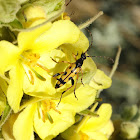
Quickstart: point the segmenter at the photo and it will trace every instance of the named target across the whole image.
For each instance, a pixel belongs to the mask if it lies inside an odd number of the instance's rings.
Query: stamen
[[[56,109],[56,107],[55,103],[51,100],[47,99],[49,100],[45,100],[41,101],[41,106],[40,107],[42,111],[42,117],[41,118],[44,123],[47,119],[48,119],[50,123],[53,123],[54,122],[53,119],[49,113],[50,110],[52,109],[58,113],[61,114],[61,112]]]
[[[42,120],[43,120],[43,113],[41,107],[39,107],[39,115]]]
[[[36,65],[48,72],[50,71],[44,66],[39,63],[36,63]]]
[[[32,73],[29,69],[30,78],[31,76],[31,81],[30,81],[33,86],[34,84],[34,78]]]
[[[54,102],[50,102],[50,107],[55,111],[60,114],[62,113],[57,109],[56,108],[56,104]]]
[[[27,76],[29,80],[32,85],[34,84],[34,78],[32,72],[27,68],[29,67],[26,67],[23,63],[23,67]]]
[[[46,79],[38,73],[32,68],[31,67],[32,70],[35,74],[40,80],[45,81]]]
[[[46,116],[52,125],[53,121],[53,120],[51,116],[48,112],[46,112]]]
[[[53,108],[53,110],[60,114],[61,114],[61,112],[55,108]]]
[[[44,110],[42,109],[41,102],[38,102],[37,106],[38,105],[37,109],[38,113],[38,114],[39,119],[43,119],[41,120],[45,123],[46,118],[45,115],[46,115]]]
[[[42,116],[43,114],[42,119],[42,120],[45,124],[46,117],[45,116],[45,112],[46,111],[42,110]]]

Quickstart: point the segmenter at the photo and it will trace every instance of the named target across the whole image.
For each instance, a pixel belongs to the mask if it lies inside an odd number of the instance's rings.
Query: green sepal
[[[0,121],[0,130],[1,128],[6,121],[10,115],[12,110],[10,106],[7,104],[9,103],[7,103],[5,108],[3,112],[3,114]]]
[[[9,0],[0,0],[0,13],[1,11],[0,18],[0,22],[3,23],[9,23],[15,20],[16,18],[16,14],[21,7],[20,4],[19,0],[11,0],[13,1]]]
[[[102,100],[102,98],[95,98],[95,102],[101,102]]]
[[[91,110],[85,109],[87,110],[84,110],[78,113],[81,115],[86,116],[96,117],[99,117],[99,115],[95,113],[90,111]]]

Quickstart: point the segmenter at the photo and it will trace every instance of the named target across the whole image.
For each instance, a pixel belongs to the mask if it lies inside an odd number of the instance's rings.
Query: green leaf
[[[2,113],[3,112],[6,105],[6,98],[4,94],[4,92],[3,94],[0,87],[0,117]]]
[[[29,2],[29,0],[18,0],[20,4],[23,4]]]
[[[62,9],[63,5],[64,7],[65,1],[66,0],[38,0],[34,2],[33,3],[33,4],[42,6],[43,8],[46,12],[47,16],[50,14],[52,14],[52,13],[57,11],[61,9]]]
[[[17,14],[17,16],[19,20],[20,21],[22,22],[20,23],[25,22],[26,19],[24,18],[29,15],[24,14],[27,12],[25,12],[27,8],[28,9],[30,7],[38,6],[42,8],[43,11],[44,9],[47,19],[47,20],[51,19],[51,18],[56,16],[57,19],[58,17],[58,13],[63,13],[59,11],[63,11],[65,2],[65,0],[31,0],[30,3],[27,3],[24,5],[23,6],[19,11]],[[38,12],[37,10],[36,12]]]
[[[1,27],[0,30],[0,40],[6,40],[12,42],[13,40],[12,36],[11,36],[8,28],[6,27]],[[0,25],[0,26],[4,26],[2,25]]]
[[[22,29],[23,28],[21,23],[16,19],[15,20],[9,23],[9,25],[11,28],[10,27],[11,30],[15,28],[18,29]]]
[[[20,8],[20,4],[18,0],[0,0],[0,14],[1,12],[0,17],[0,22],[4,23],[8,23],[14,21],[16,18],[16,14]]]
[[[0,122],[0,130],[1,128],[8,118],[9,117],[12,110],[10,106],[7,104],[9,103],[7,103],[2,116]]]
[[[82,111],[79,113],[81,115],[94,117],[99,117],[99,115],[95,113],[90,111],[90,110],[87,109]]]

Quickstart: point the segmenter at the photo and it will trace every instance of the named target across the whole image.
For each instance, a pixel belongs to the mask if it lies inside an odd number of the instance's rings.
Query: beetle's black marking
[[[77,72],[74,73],[77,74]]]
[[[86,53],[82,53],[81,56],[81,58],[80,58],[75,62],[76,66],[75,68],[79,68],[77,67],[81,68],[85,59],[86,59]]]
[[[71,76],[71,84],[74,85],[74,80]]]
[[[71,66],[68,68],[71,69]]]
[[[71,78],[73,77],[69,77],[69,80],[73,79]]]
[[[67,74],[66,70],[63,75],[66,75]]]
[[[72,70],[71,69],[71,73],[73,73],[75,71],[76,67]]]
[[[53,75],[53,77],[56,77],[61,74],[59,73],[55,73],[57,74]]]
[[[60,87],[59,83],[58,85],[57,83],[55,86],[56,89]]]
[[[73,70],[70,72],[73,73],[75,71]]]
[[[62,81],[62,78],[56,79],[61,82],[60,83],[64,85],[66,82],[65,83],[63,79]]]

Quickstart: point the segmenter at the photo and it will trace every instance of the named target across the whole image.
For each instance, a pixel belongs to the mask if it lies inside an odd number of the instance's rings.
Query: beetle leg
[[[78,78],[79,76],[77,72],[76,85],[75,83],[74,94],[76,99],[78,100],[78,99],[75,92],[78,81]]]
[[[78,51],[76,55],[73,53],[72,54],[75,60],[76,62],[77,60],[77,58],[76,58],[78,55]]]
[[[76,62],[77,60],[76,55],[73,53],[72,54],[74,58]]]
[[[56,63],[64,63],[73,64],[70,62],[66,61],[62,61],[58,62],[51,57],[52,60]]]
[[[83,84],[84,87],[84,84],[82,80],[83,76],[83,71],[81,67],[80,70],[82,75],[81,79],[81,83]]]
[[[74,81],[72,77],[71,77],[70,81],[71,79],[71,83],[72,85],[64,91],[62,93],[58,104],[56,105],[58,106],[60,104],[62,97],[63,94],[71,88],[73,87],[74,83]],[[76,95],[75,96],[77,99]]]

